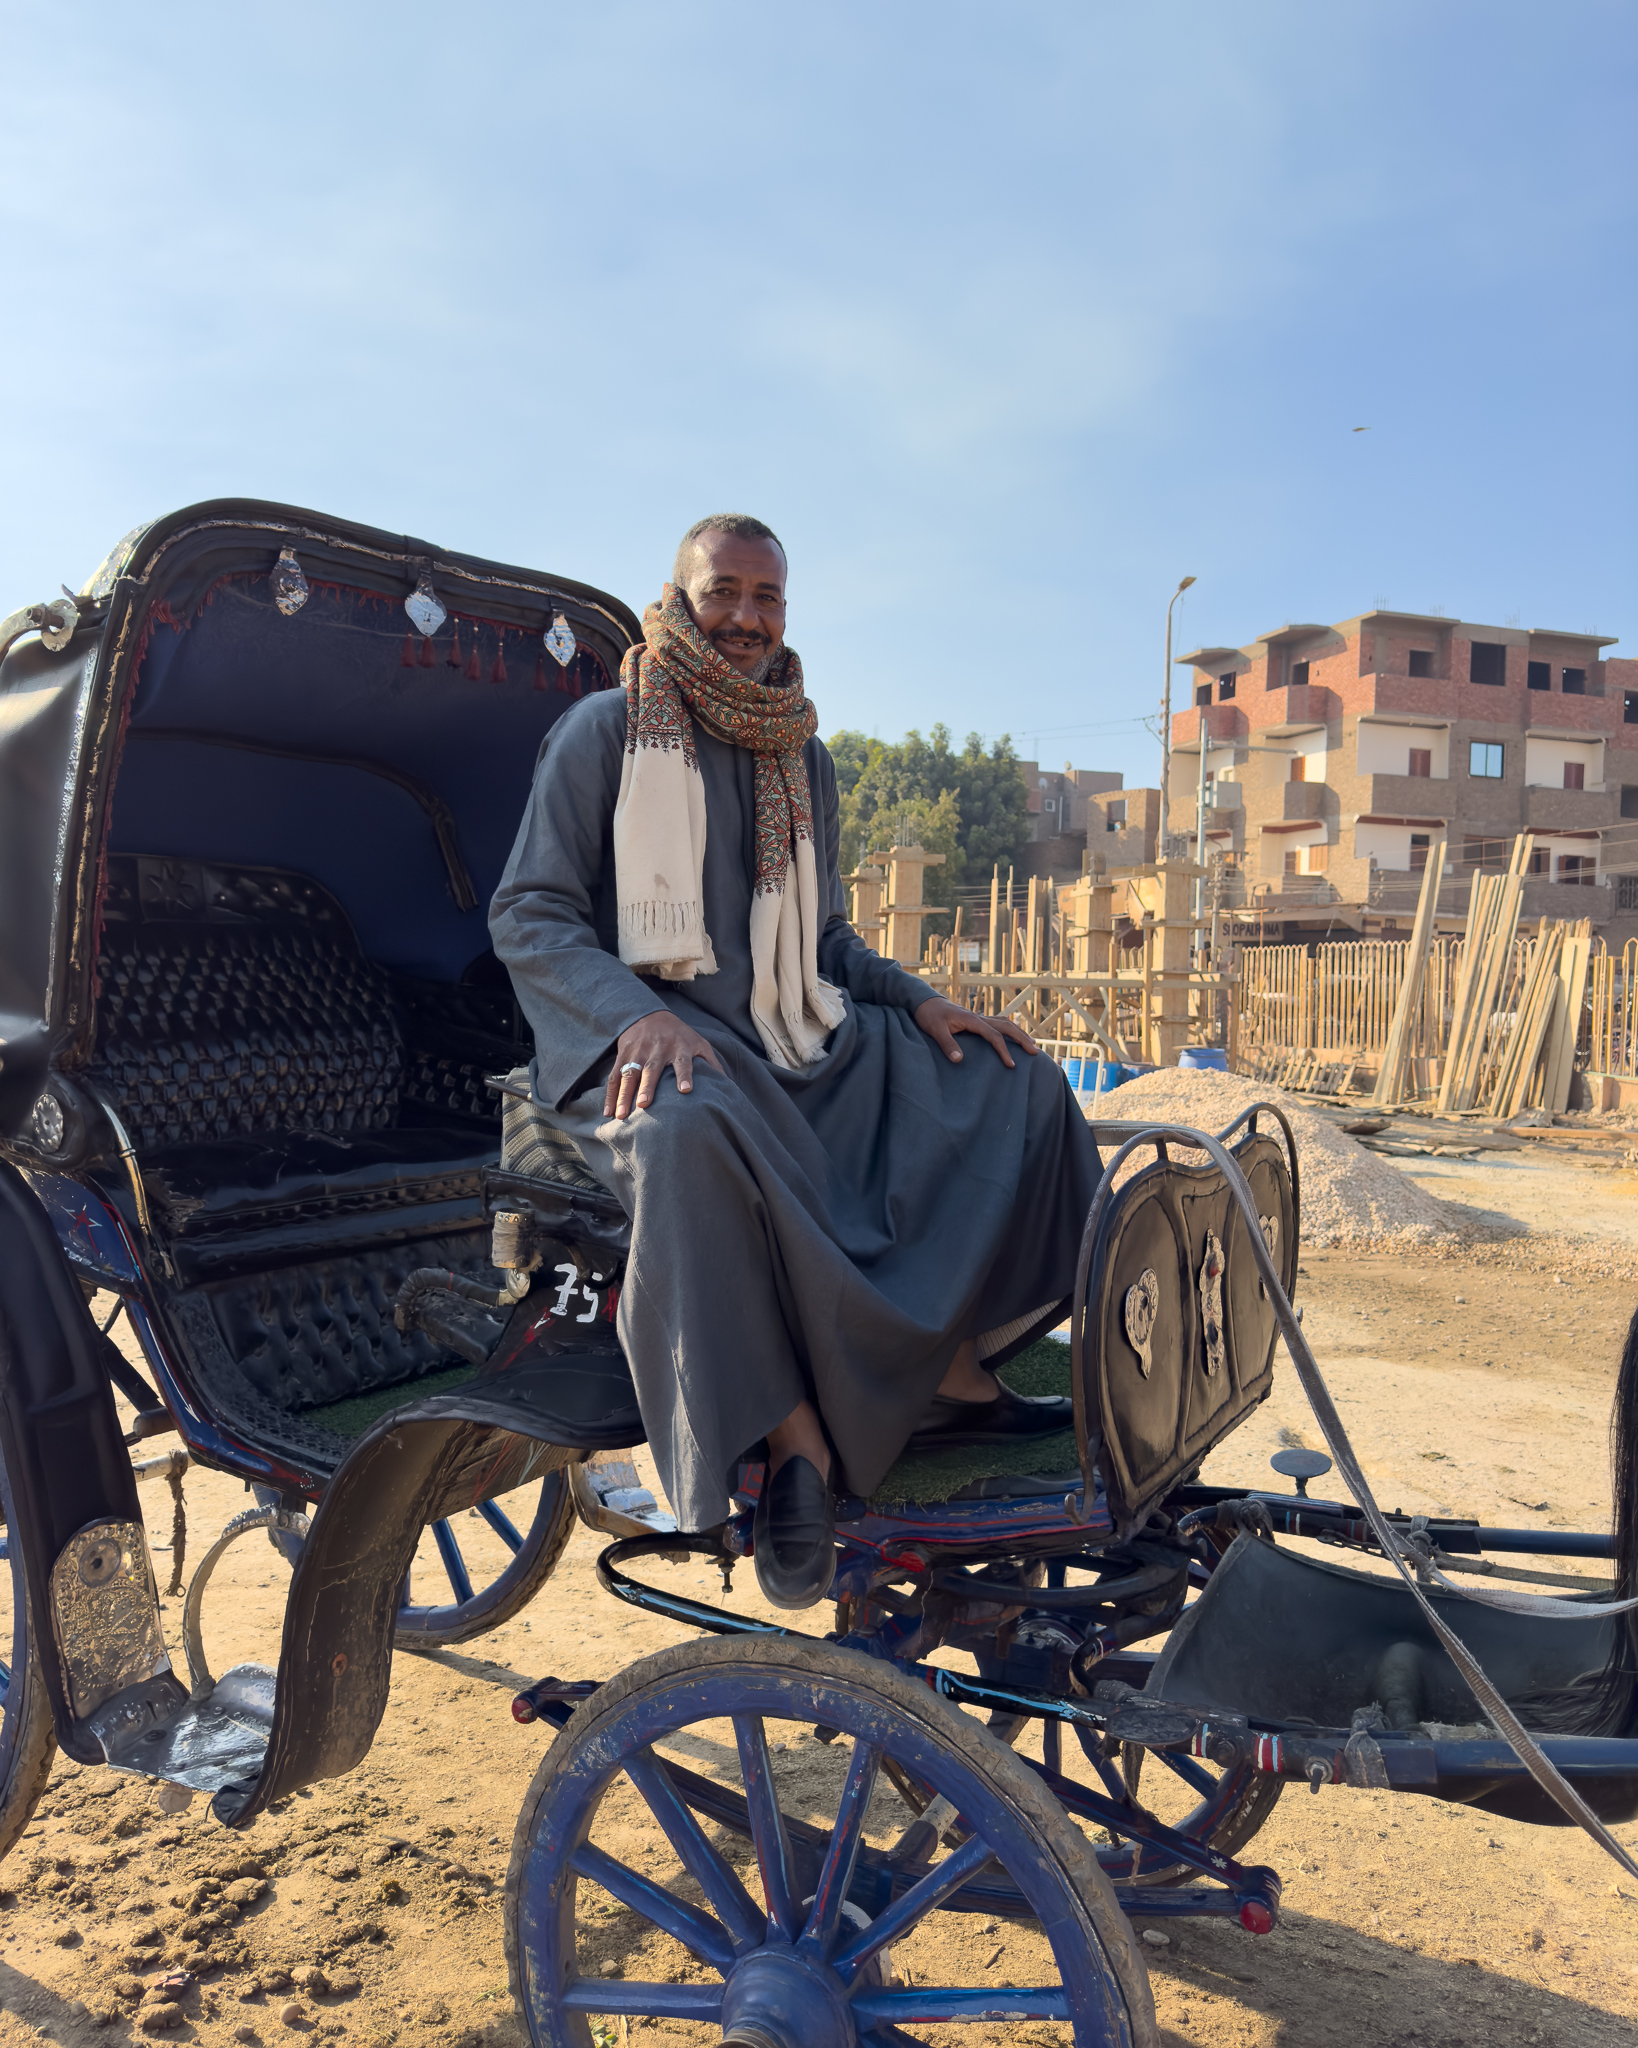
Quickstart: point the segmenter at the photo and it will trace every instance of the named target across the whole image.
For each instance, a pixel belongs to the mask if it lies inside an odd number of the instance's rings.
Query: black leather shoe
[[[998,1380],[996,1400],[978,1403],[936,1394],[905,1447],[911,1453],[922,1453],[944,1449],[979,1447],[993,1442],[1048,1434],[1074,1427],[1074,1403],[1069,1397],[1022,1397]]]
[[[784,1609],[804,1609],[820,1601],[830,1589],[836,1569],[834,1498],[829,1484],[807,1458],[798,1455],[788,1458],[762,1487],[753,1521],[753,1558],[758,1584],[769,1603]]]

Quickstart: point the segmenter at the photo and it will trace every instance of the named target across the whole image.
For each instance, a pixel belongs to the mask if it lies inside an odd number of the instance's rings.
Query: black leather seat
[[[249,1234],[370,1238],[415,1211],[425,1231],[482,1221],[480,1173],[500,1158],[500,1109],[481,1084],[484,1069],[513,1064],[518,1047],[503,1025],[504,997],[403,982],[363,956],[340,905],[308,878],[262,870],[179,870],[189,864],[114,856],[99,955],[97,1036],[90,1076],[130,1132],[158,1220],[196,1273],[213,1265],[211,1250]]]

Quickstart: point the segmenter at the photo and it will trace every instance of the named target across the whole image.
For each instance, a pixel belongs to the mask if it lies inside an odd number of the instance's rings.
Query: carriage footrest
[[[241,1665],[227,1672],[204,1699],[191,1701],[173,1678],[127,1689],[91,1717],[90,1725],[103,1747],[108,1766],[116,1770],[154,1777],[211,1795],[230,1783],[254,1779],[260,1771],[272,1730],[277,1673],[260,1665]]]

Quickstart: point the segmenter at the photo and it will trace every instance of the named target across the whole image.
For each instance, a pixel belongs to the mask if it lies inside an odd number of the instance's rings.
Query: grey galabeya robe
[[[819,971],[846,994],[846,1014],[819,1063],[793,1072],[768,1061],[750,1014],[753,829],[753,755],[695,726],[708,819],[703,904],[719,972],[676,985],[640,977],[618,959],[612,823],[626,734],[625,694],[611,690],[582,701],[557,722],[543,745],[530,801],[490,913],[491,935],[535,1035],[532,1092],[632,1218],[632,1248],[617,1321],[662,1483],[683,1530],[710,1528],[726,1517],[734,1462],[811,1394],[839,1458],[838,1486],[869,1494],[896,1458],[967,1333],[996,1358],[1058,1311],[1070,1291],[1079,1237],[1101,1170],[1097,1149],[1058,1067],[1016,1049],[1011,1071],[982,1040],[964,1034],[957,1065],[914,1022],[912,1011],[936,991],[869,949],[847,922],[838,866],[838,801],[834,763],[820,740],[807,742],[822,916]],[[667,1071],[653,1106],[622,1123],[603,1119],[604,1089],[620,1032],[663,1005],[711,1041],[727,1077],[697,1061],[688,1097]]]

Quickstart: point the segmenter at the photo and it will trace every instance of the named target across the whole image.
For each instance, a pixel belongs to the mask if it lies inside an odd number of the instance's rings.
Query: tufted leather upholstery
[[[140,1152],[187,1142],[303,1129],[331,1133],[387,1129],[396,1122],[404,1056],[390,1004],[390,978],[358,954],[347,935],[329,931],[205,925],[109,925],[99,957],[98,1049],[95,1069]]]
[[[450,1357],[423,1334],[400,1335],[391,1312],[395,1295],[412,1268],[443,1266],[498,1289],[501,1277],[488,1264],[488,1232],[480,1229],[312,1261],[299,1266],[243,1276],[205,1290],[218,1327],[237,1366],[256,1393],[276,1409],[290,1413],[410,1379],[447,1364]]]

